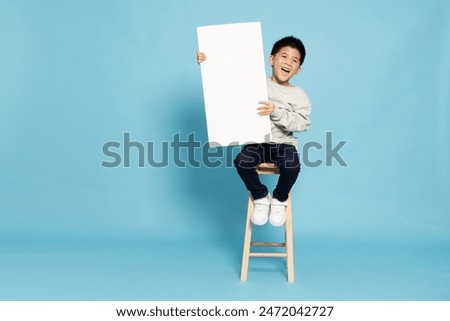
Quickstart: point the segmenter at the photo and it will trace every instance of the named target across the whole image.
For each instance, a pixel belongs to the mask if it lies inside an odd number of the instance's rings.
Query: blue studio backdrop
[[[450,300],[450,5],[448,1],[260,1],[153,0],[111,1],[51,1],[0,0],[0,300],[409,300]],[[261,21],[266,58],[274,42],[287,34],[301,37],[308,51],[301,73],[292,82],[306,90],[313,104],[310,131],[299,134],[302,171],[293,190],[296,284],[287,284],[282,259],[251,260],[248,283],[239,282],[247,193],[231,163],[237,148],[208,149],[200,70],[196,62],[196,26]],[[256,236],[277,239],[281,230],[267,226],[255,229]],[[267,184],[272,186],[276,181],[267,177]]]

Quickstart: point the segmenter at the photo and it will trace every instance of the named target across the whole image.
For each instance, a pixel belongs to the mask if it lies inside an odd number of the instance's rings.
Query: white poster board
[[[259,116],[256,109],[259,101],[268,100],[261,26],[259,22],[219,25],[197,27],[199,51],[203,52],[207,58],[201,65],[201,70],[208,134],[209,146],[221,146],[240,145],[252,142],[260,143],[266,141],[270,141],[270,121],[269,116]]]

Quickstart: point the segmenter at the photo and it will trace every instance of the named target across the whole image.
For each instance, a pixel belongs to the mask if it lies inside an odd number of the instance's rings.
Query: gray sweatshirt
[[[272,137],[271,141],[279,144],[283,143],[297,146],[298,143],[297,138],[293,136],[293,132],[305,131],[309,128],[310,124],[309,116],[311,111],[311,103],[305,91],[299,87],[289,87],[280,85],[272,81],[270,77],[267,77],[268,98],[276,107],[274,111],[270,116],[271,122],[271,133]]]

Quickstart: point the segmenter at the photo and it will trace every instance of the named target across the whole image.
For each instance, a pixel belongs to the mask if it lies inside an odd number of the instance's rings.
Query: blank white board
[[[257,115],[258,102],[267,100],[267,88],[261,26],[259,22],[204,26],[197,28],[199,51],[203,52],[207,58],[201,65],[201,72],[207,124],[209,146],[221,146],[240,145],[252,142],[258,143],[270,140],[270,123],[269,116],[261,116]]]

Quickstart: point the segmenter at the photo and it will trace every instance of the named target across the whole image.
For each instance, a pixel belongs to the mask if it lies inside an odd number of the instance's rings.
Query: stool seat
[[[276,164],[275,163],[271,163],[267,162],[269,163],[262,163],[257,166],[257,172],[260,174],[279,174],[279,170]]]
[[[252,257],[271,257],[286,258],[287,276],[289,282],[294,282],[294,260],[293,245],[292,222],[292,208],[291,193],[288,197],[286,211],[286,221],[284,225],[284,242],[256,242],[252,241],[252,225],[251,218],[254,206],[251,194],[249,192],[248,197],[248,204],[245,231],[241,272],[241,281],[247,281],[249,258]],[[279,170],[275,163],[261,163],[257,168],[257,172],[260,174],[279,174]],[[280,247],[286,250],[283,252],[252,252],[250,247]]]

